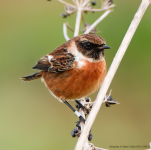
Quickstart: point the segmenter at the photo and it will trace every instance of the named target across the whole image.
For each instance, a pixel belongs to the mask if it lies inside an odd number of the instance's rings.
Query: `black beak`
[[[105,45],[101,45],[103,46],[99,47],[99,49],[110,49],[111,47]]]
[[[106,49],[110,49],[111,47],[104,45],[103,44],[103,48]]]

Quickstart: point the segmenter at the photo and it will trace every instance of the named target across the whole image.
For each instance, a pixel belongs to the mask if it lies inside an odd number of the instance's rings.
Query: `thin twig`
[[[67,26],[65,22],[63,25],[63,33],[66,40],[67,42],[69,39],[69,38],[67,34]]]
[[[70,6],[74,8],[78,8],[76,6],[66,2],[62,0],[57,0],[60,2],[68,6]]]
[[[113,4],[111,5],[106,8],[99,9],[95,9],[91,8],[93,9],[87,8],[83,8],[83,11],[102,11],[107,10],[116,6]]]
[[[150,3],[150,0],[142,0],[142,2],[132,21],[126,34],[118,50],[118,51],[115,56],[110,68],[98,94],[92,109],[90,114],[89,115],[84,128],[80,136],[76,145],[75,150],[82,150],[84,143],[92,126],[93,123],[100,108],[106,93],[116,72],[121,61],[131,40],[145,12]]]
[[[86,31],[86,26],[84,18],[82,13],[81,15],[81,18],[85,29]]]
[[[79,0],[76,0],[77,7],[79,4]]]
[[[76,4],[75,0],[71,0],[75,3]]]
[[[80,22],[81,18],[82,8],[80,7],[78,7],[77,14],[76,22],[75,26],[75,30],[74,37],[77,36],[78,36],[80,27]]]
[[[84,0],[80,0],[80,5],[82,5],[83,1]]]
[[[86,30],[84,34],[86,34],[90,33],[92,29],[96,27],[96,25],[100,23],[112,10],[107,10],[104,14],[93,23],[88,29],[89,30]]]
[[[73,32],[75,31],[67,24],[66,23],[67,28]]]
[[[83,7],[91,0],[85,0],[82,5],[82,7]]]

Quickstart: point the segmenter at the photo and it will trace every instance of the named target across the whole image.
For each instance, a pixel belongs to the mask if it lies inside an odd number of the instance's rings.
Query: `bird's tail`
[[[24,77],[20,78],[21,79],[24,81],[29,81],[41,78],[42,74],[41,76],[41,72],[37,72],[39,73],[35,73]]]

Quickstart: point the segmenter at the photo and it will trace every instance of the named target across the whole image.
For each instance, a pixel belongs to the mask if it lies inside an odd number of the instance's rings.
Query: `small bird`
[[[71,100],[80,99],[93,93],[100,87],[106,75],[106,63],[104,55],[104,49],[110,49],[110,47],[105,45],[106,43],[104,39],[94,34],[84,34],[73,38],[62,45],[58,47],[52,52],[46,55],[37,61],[37,64],[32,68],[40,70],[40,72],[35,73],[31,75],[20,78],[24,81],[29,81],[41,78],[41,79],[49,90],[52,95],[60,101],[65,103],[80,119],[82,118],[81,114],[72,107],[67,101]]]

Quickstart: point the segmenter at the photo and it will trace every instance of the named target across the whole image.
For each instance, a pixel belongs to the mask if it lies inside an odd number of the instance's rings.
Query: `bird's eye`
[[[86,48],[89,49],[92,47],[92,43],[88,42],[86,42],[85,45]]]

